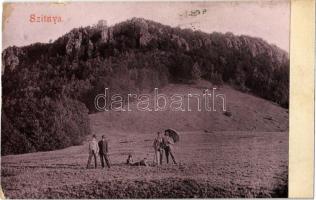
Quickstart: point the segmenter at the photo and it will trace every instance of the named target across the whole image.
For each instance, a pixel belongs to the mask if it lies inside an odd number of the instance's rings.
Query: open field
[[[181,132],[181,141],[175,146],[176,158],[180,161],[178,165],[165,165],[161,167],[136,167],[126,166],[124,163],[128,153],[132,152],[137,160],[146,157],[152,162],[153,155],[151,144],[153,135],[145,134],[132,134],[126,135],[113,132],[108,136],[111,147],[110,159],[113,166],[110,170],[105,169],[85,169],[87,158],[87,144],[56,151],[39,153],[35,153],[13,156],[6,156],[2,158],[2,185],[5,196],[11,198],[110,198],[183,197],[273,197],[287,196],[288,146],[288,132],[213,132],[209,133],[199,132]]]
[[[93,132],[99,140],[104,133],[109,141],[111,169],[100,169],[100,161],[98,169],[85,169],[88,156],[88,145],[87,141],[82,145],[49,152],[41,152],[19,155],[3,156],[1,161],[2,167],[1,171],[2,185],[5,196],[9,198],[146,198],[191,197],[287,197],[288,165],[288,111],[268,101],[234,90],[228,86],[220,87],[219,92],[225,94],[227,98],[227,108],[232,116],[227,116],[219,109],[215,112],[170,112],[169,110],[161,112],[104,112],[90,115],[90,123]],[[132,153],[135,161],[147,157],[151,163],[153,159],[152,143],[157,131],[172,127],[180,132],[180,142],[175,145],[175,152],[178,165],[166,164],[160,167],[133,167],[125,165],[127,154]],[[160,91],[169,96],[175,93],[180,93],[185,95],[189,92],[200,94],[203,89],[213,87],[207,82],[194,85],[169,85]]]

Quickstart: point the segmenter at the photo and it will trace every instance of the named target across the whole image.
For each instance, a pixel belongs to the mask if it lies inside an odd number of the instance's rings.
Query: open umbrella
[[[168,136],[172,138],[175,143],[179,141],[180,139],[180,137],[178,133],[173,129],[166,129],[166,132]]]

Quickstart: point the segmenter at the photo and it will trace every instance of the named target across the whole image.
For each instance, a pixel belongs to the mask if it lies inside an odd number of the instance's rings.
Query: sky
[[[14,3],[7,5],[3,20],[3,49],[9,46],[23,46],[38,42],[46,43],[63,35],[73,29],[81,26],[83,27],[95,24],[101,19],[106,20],[109,26],[134,17],[140,17],[176,27],[190,28],[209,33],[216,31],[224,33],[231,32],[237,35],[248,35],[262,38],[268,42],[274,44],[289,52],[290,9],[289,1],[285,0],[275,1],[265,0],[267,1],[255,1],[197,2],[102,2],[86,3],[88,2],[66,3]],[[30,20],[32,15],[41,17],[56,16],[62,20],[56,24],[45,22],[31,22]]]

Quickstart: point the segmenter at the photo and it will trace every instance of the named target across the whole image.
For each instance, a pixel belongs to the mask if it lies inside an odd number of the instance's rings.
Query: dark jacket
[[[104,140],[100,140],[98,143],[99,149],[99,153],[102,154],[107,154],[108,152],[108,142],[106,140],[102,141]]]

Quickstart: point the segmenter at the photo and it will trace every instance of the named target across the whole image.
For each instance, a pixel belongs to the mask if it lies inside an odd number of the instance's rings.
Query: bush
[[[64,98],[59,100],[41,99],[36,102],[37,106],[33,106],[30,101],[21,102],[21,104],[16,104],[14,109],[10,113],[11,120],[3,113],[2,120],[2,152],[1,150],[2,155],[24,153],[38,151],[44,151],[58,149],[73,145],[77,145],[81,143],[85,135],[87,135],[91,133],[89,125],[88,111],[84,105],[84,104],[72,99]]]
[[[1,120],[1,155],[14,154],[18,154],[27,152],[31,152],[35,151],[35,149],[31,143],[28,140],[25,135],[21,134],[18,130],[13,127],[10,121],[2,111]]]

